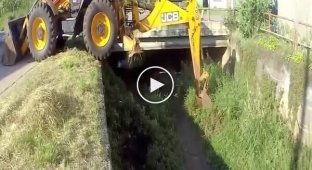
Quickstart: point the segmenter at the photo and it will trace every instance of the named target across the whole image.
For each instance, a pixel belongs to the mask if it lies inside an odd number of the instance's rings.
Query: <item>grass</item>
[[[0,8],[2,8],[0,11],[0,31],[4,29],[7,24],[10,20],[25,16],[27,15],[31,7],[32,3],[29,1],[16,1],[20,3],[14,5],[15,1],[7,0],[2,1],[4,2],[0,2]]]
[[[171,102],[160,105],[151,105],[143,103],[136,99],[121,80],[112,71],[107,64],[100,71],[100,64],[85,52],[74,49],[49,58],[38,65],[15,87],[6,99],[0,102],[0,168],[9,169],[95,169],[107,168],[111,165],[106,161],[110,158],[114,169],[182,169],[183,165],[182,150],[176,134],[175,123],[175,113],[169,111]],[[102,135],[105,130],[102,125],[104,121],[102,103],[105,107],[109,138],[111,148],[107,148],[105,141],[108,138]],[[103,87],[106,101],[103,101]],[[154,98],[160,97],[157,94]]]
[[[292,134],[289,130],[286,123],[279,115],[278,106],[275,100],[274,84],[266,79],[261,88],[262,93],[258,94],[249,92],[253,89],[246,84],[242,84],[236,81],[224,73],[222,76],[217,78],[219,82],[217,91],[212,96],[214,104],[213,108],[209,110],[203,110],[195,107],[196,95],[193,88],[188,89],[185,101],[185,106],[192,117],[202,130],[207,141],[212,145],[215,152],[222,157],[226,165],[231,169],[289,169],[293,158],[293,151],[294,143],[292,138]],[[215,162],[218,160],[210,150],[207,150],[209,161],[215,169],[226,169],[225,165]],[[302,162],[301,169],[308,169],[311,165],[308,157],[304,157],[305,161]]]
[[[89,168],[99,169],[108,164],[104,161],[110,154],[103,149],[104,140],[102,123],[104,122],[103,116],[102,103],[103,98],[100,85],[101,81],[100,67],[99,63],[86,53],[74,49],[50,58],[39,64],[23,78],[22,82],[18,83],[6,99],[0,101],[0,163],[2,168],[7,169],[78,169]]]
[[[25,16],[25,14],[26,16],[28,11],[26,10],[20,10],[16,12],[8,12],[0,16],[0,31],[3,31],[4,29],[7,25],[7,24],[10,20]]]
[[[257,57],[262,53],[256,48],[257,44],[254,40],[245,40],[240,44],[242,49],[241,57],[244,59],[236,65],[234,76],[227,73],[214,65],[205,66],[210,75],[209,80],[209,90],[213,103],[212,109],[201,109],[196,106],[196,96],[195,91],[190,82],[191,78],[185,74],[192,71],[186,66],[181,77],[186,94],[185,97],[185,106],[189,114],[200,128],[208,144],[211,145],[214,151],[207,149],[208,159],[214,169],[292,169],[292,161],[294,157],[294,150],[295,144],[292,133],[289,129],[287,123],[281,116],[279,112],[279,106],[276,100],[275,85],[269,78],[263,77],[261,83],[256,83],[255,72]],[[299,169],[309,169],[312,165],[312,150],[309,148],[301,148],[299,151]],[[215,151],[218,155],[216,158]],[[219,157],[222,157],[222,162]]]

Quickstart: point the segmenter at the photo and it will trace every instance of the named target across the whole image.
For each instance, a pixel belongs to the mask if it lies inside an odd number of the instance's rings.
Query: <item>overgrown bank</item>
[[[170,106],[172,101],[168,101],[159,105],[146,104],[135,98],[124,82],[118,77],[114,73],[105,63],[103,69],[103,81],[105,89],[105,103],[107,115],[107,122],[109,131],[109,135],[112,153],[112,159],[113,169],[146,169],[150,170],[173,169],[183,169],[183,164],[182,149],[176,133],[175,120],[176,113],[170,112]],[[160,97],[156,95],[152,97]]]
[[[74,49],[50,58],[39,64],[30,72],[25,75],[22,81],[17,84],[7,98],[0,101],[0,166],[4,169],[60,169],[64,168],[73,169],[87,168],[100,169],[110,165],[106,160],[110,155],[103,149],[107,143],[103,134],[104,130],[102,124],[104,120],[103,110],[102,106],[103,102],[102,94],[100,90],[101,76],[100,64],[85,52],[79,51]]]
[[[160,105],[146,105],[135,98],[121,79],[116,76],[107,65],[103,64],[102,71],[99,62],[85,52],[74,49],[54,56],[40,63],[31,72],[27,73],[21,82],[15,87],[5,100],[0,101],[0,162],[1,168],[8,169],[79,169],[83,168],[100,169],[107,169],[111,166],[115,169],[182,169],[183,165],[182,149],[176,134],[175,119],[176,113],[170,112],[171,101]],[[105,97],[103,101],[103,92],[100,88],[104,88]],[[106,129],[105,122],[107,121],[108,129]],[[103,107],[105,103],[105,115]],[[108,137],[104,136],[108,132]]]
[[[255,77],[257,58],[262,51],[256,42],[252,39],[246,39],[240,43],[241,51],[241,62],[236,64],[234,75],[221,70],[218,66],[210,65],[206,68],[210,74],[209,83],[209,91],[213,101],[213,105],[211,109],[200,109],[195,106],[195,91],[189,82],[190,77],[184,76],[182,79],[186,93],[185,98],[185,106],[189,114],[199,126],[208,143],[212,145],[214,151],[223,159],[222,161],[208,150],[208,158],[215,169],[292,169],[294,155],[295,141],[286,121],[282,117],[279,111],[279,104],[276,100],[276,84],[264,75],[261,82],[257,81]],[[311,150],[305,148],[300,150],[298,169],[308,169],[312,166],[311,162]],[[297,94],[293,93],[299,101],[301,99],[299,92],[303,89],[298,89]],[[184,68],[186,73],[190,71],[189,68]],[[301,85],[297,84],[298,88]]]

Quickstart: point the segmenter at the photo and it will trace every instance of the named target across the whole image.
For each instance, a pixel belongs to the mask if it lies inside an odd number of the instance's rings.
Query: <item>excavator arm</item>
[[[176,5],[168,0],[162,0],[156,1],[153,9],[147,18],[141,21],[139,19],[139,11],[138,4],[137,0],[133,0],[133,9],[132,14],[135,21],[135,28],[141,32],[145,32],[157,27],[172,25],[185,24],[188,26],[188,31],[190,48],[192,60],[193,69],[195,80],[196,93],[200,100],[200,105],[210,105],[211,101],[207,93],[207,83],[208,73],[203,70],[202,62],[201,49],[201,20],[199,16],[199,13],[196,0],[189,0],[187,6],[185,10]]]

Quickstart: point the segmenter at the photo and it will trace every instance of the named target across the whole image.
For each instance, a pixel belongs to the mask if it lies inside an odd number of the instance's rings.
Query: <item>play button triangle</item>
[[[154,92],[155,91],[164,86],[164,84],[152,78],[150,78],[150,93]]]

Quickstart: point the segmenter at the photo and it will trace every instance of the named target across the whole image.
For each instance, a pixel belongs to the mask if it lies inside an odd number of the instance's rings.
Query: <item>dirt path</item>
[[[181,142],[183,148],[183,152],[185,161],[185,169],[188,170],[207,170],[211,169],[208,164],[207,157],[205,154],[205,150],[203,140],[196,126],[193,122],[187,115],[186,111],[183,107],[183,103],[176,98],[175,97],[176,102],[173,102],[172,110],[176,112],[177,113],[176,124],[177,128],[177,132]]]

